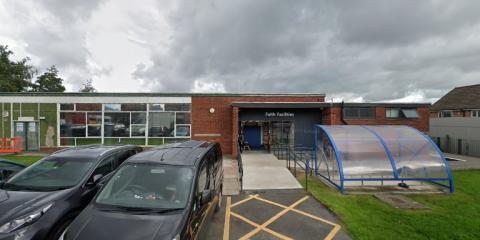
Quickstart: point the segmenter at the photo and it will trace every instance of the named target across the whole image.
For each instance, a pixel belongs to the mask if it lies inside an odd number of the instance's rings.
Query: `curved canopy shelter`
[[[315,125],[315,132],[315,172],[337,187],[342,193],[347,188],[353,187],[372,186],[380,187],[385,186],[393,187],[399,184],[403,186],[420,185],[436,185],[447,188],[453,193],[453,184],[451,172],[443,154],[430,138],[416,129],[408,126],[370,126],[348,125]],[[426,181],[433,184],[425,184]]]

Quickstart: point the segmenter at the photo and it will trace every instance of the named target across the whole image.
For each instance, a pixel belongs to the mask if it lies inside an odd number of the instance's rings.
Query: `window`
[[[75,105],[73,104],[60,104],[60,110],[63,111],[74,111],[75,109]]]
[[[191,104],[183,104],[177,103],[174,103],[170,104],[165,104],[165,111],[190,111],[191,109]]]
[[[452,117],[453,116],[452,111],[440,111],[439,113],[439,117],[442,118]]]
[[[162,104],[150,104],[149,106],[149,110],[152,111],[164,111],[165,108],[163,107],[166,105]]]
[[[375,108],[371,107],[358,107],[354,108],[344,108],[344,117],[348,119],[374,119],[375,117]]]
[[[80,103],[76,104],[76,111],[102,111],[102,104],[89,104]]]
[[[412,119],[413,118],[418,118],[418,113],[416,109],[402,109],[403,116],[406,118]]]
[[[387,108],[386,111],[386,117],[389,118],[399,118],[400,116],[400,109],[396,108]]]
[[[105,113],[104,126],[104,136],[107,137],[129,137],[130,117],[130,113],[126,112],[119,112],[117,113]]]
[[[197,184],[197,193],[201,193],[205,190],[208,189],[208,181],[207,168],[207,164],[203,163],[201,169],[199,173]]]
[[[60,115],[60,136],[63,137],[85,137],[86,135],[86,120],[85,113],[83,112],[61,112]]]
[[[146,111],[146,104],[121,104],[121,111]]]
[[[396,108],[387,108],[386,111],[386,118],[403,119],[405,118],[410,119],[419,118],[417,110],[413,108],[408,109]]]
[[[176,124],[189,124],[191,123],[190,118],[191,118],[191,114],[189,113],[176,113]]]
[[[480,117],[480,110],[472,110],[471,113],[471,117],[478,117],[476,118]]]
[[[116,154],[114,154],[102,160],[98,166],[97,166],[92,175],[92,177],[96,175],[101,174],[104,176],[111,172],[113,168],[113,164],[115,159],[116,159]]]
[[[105,104],[104,107],[105,107],[105,111],[121,111],[121,104]]]
[[[184,125],[177,125],[176,130],[176,136],[179,137],[190,137],[190,126],[188,125],[182,126]]]
[[[149,136],[152,137],[174,137],[174,129],[175,113],[163,112],[153,112],[149,114]]]

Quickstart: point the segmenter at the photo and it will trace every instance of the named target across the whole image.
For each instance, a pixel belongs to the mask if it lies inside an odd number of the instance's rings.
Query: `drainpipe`
[[[340,118],[341,122],[345,125],[349,125],[348,124],[344,119],[344,102],[342,99],[341,106]]]

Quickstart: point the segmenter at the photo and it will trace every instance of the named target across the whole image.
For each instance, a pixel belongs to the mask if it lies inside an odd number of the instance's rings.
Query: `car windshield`
[[[185,208],[188,199],[192,184],[193,176],[193,170],[189,167],[152,164],[137,164],[129,163],[120,168],[105,186],[96,199],[96,203],[101,206],[127,210],[153,210],[180,209]]]
[[[3,189],[15,191],[16,190],[20,191],[24,190],[31,191],[50,191],[66,189],[70,188],[78,184],[81,180],[88,172],[93,165],[93,161],[87,159],[67,158],[48,158],[39,161],[33,165],[21,171],[8,180],[4,185]]]

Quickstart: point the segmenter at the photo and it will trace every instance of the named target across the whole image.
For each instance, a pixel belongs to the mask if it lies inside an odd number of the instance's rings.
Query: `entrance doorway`
[[[257,150],[270,150],[271,146],[281,144],[294,145],[295,143],[294,139],[295,133],[295,125],[293,121],[241,121],[240,128],[240,133],[245,145],[249,147],[246,149]]]
[[[15,137],[21,137],[22,141],[22,149],[25,151],[35,151],[39,150],[39,127],[37,122],[33,121],[19,121],[14,123],[14,133]]]

